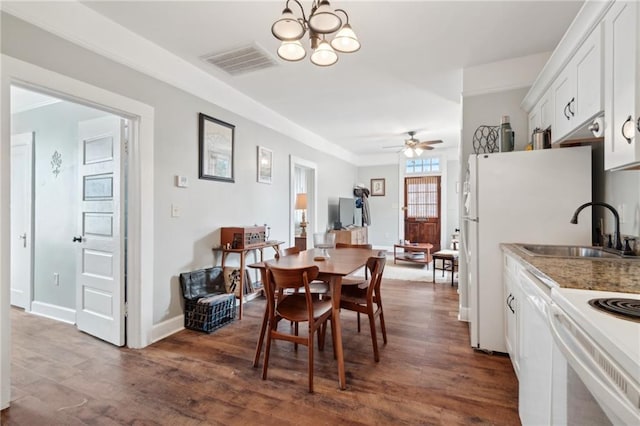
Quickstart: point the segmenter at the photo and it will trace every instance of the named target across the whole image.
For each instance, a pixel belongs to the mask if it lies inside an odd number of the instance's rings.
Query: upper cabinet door
[[[602,97],[602,70],[603,66],[602,55],[602,32],[600,24],[592,32],[580,48],[574,57],[573,61],[575,68],[576,94],[575,108],[575,125],[580,126],[584,123],[600,113],[603,109]]]
[[[537,108],[539,107],[540,122],[540,126],[543,130],[553,126],[553,113],[554,115],[553,103],[551,99],[551,95],[549,89],[547,91],[540,101],[536,107]]]
[[[615,170],[640,167],[640,155],[637,126],[638,114],[637,102],[638,90],[637,78],[638,74],[637,56],[638,40],[638,5],[634,2],[616,2],[609,11],[604,20],[604,40],[605,62],[604,74],[605,120],[605,170]],[[627,128],[627,138],[623,133],[623,128],[628,121]]]
[[[554,108],[554,126],[552,130],[552,135],[553,141],[559,140],[568,134],[573,127],[572,118],[575,123],[575,89],[574,68],[569,64],[557,78],[552,86],[552,93]]]

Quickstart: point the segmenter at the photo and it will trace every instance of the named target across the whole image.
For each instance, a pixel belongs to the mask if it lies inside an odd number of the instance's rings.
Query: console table
[[[272,247],[277,254],[280,248],[279,246],[285,242],[281,241],[267,241],[265,243],[246,248],[228,248],[221,246],[212,248],[212,251],[222,253],[221,261],[221,265],[224,274],[224,269],[227,256],[234,253],[240,255],[240,264],[239,268],[240,270],[239,295],[238,297],[239,301],[238,320],[242,319],[245,267],[245,260],[247,253],[258,251],[260,255],[260,262],[264,262],[264,249],[267,248]]]
[[[434,246],[430,243],[411,243],[409,244],[394,244],[394,263],[395,265],[397,260],[400,260],[424,264],[428,266],[431,261],[431,255],[430,251]],[[399,248],[404,250],[401,252],[396,251]]]

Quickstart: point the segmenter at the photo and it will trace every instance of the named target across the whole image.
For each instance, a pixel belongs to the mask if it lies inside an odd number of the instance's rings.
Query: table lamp
[[[295,210],[302,210],[302,219],[300,224],[301,230],[301,236],[306,237],[306,229],[307,225],[305,213],[307,208],[307,193],[297,193],[295,201]]]

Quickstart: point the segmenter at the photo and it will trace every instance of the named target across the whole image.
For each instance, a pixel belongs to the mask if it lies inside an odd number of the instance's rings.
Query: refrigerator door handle
[[[462,219],[465,220],[475,222],[479,222],[479,221],[477,217],[463,216]]]

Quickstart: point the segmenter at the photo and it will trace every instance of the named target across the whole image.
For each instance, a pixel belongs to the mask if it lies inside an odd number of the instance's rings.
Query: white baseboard
[[[469,322],[469,308],[460,307],[459,310],[458,320],[460,321]]]
[[[30,313],[36,315],[52,319],[71,324],[76,324],[76,310],[68,308],[37,301],[33,301],[31,304],[31,309]]]
[[[154,343],[167,337],[180,331],[184,329],[184,315],[181,314],[157,324],[153,325],[151,332],[151,342]]]

